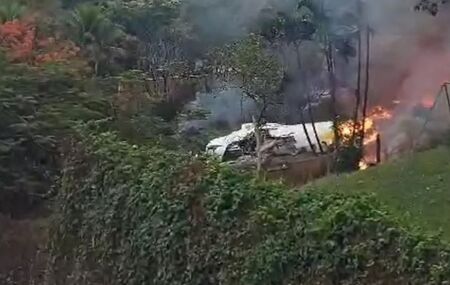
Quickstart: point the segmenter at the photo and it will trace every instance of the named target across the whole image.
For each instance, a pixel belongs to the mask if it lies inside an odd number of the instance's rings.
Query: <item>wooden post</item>
[[[416,139],[412,141],[412,148],[415,148],[417,145],[418,141],[421,137],[425,131],[428,125],[431,118],[431,115],[435,108],[436,108],[438,101],[438,100],[442,94],[442,91],[446,92],[447,90],[447,83],[443,83],[445,84],[441,85],[438,93],[435,98],[433,105],[429,111],[427,115],[427,117]]]
[[[377,164],[380,164],[381,162],[381,138],[380,134],[377,134],[376,145],[376,160]]]
[[[448,87],[448,83],[444,83],[444,89],[446,97],[449,110],[450,112],[450,97]]]

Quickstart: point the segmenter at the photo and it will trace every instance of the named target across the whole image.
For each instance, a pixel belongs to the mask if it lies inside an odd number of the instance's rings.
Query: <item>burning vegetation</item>
[[[396,108],[402,110],[403,105],[401,100],[394,100],[390,105],[390,109],[381,105],[371,108],[366,117],[358,121],[348,120],[338,123],[338,137],[336,138],[333,128],[333,122],[315,122],[299,125],[264,124],[260,128],[263,140],[260,150],[265,169],[287,169],[297,163],[310,163],[312,158],[323,155],[328,156],[329,162],[326,166],[322,165],[322,171],[312,170],[316,177],[327,174],[330,170],[333,159],[330,155],[339,147],[338,143],[344,146],[355,145],[361,149],[362,153],[358,160],[358,169],[364,170],[371,166],[378,164],[394,154],[389,152],[388,148],[383,145],[384,132],[394,125],[398,119],[396,115]],[[230,161],[233,166],[242,167],[256,167],[258,152],[258,148],[255,136],[255,124],[243,124],[241,130],[234,132],[227,136],[218,138],[210,142],[207,147],[207,152],[219,156],[221,160]],[[434,99],[430,96],[423,99],[415,108],[423,110],[422,119],[429,119],[430,113],[437,104],[440,94]],[[409,151],[415,145],[406,140],[402,143],[410,146]],[[445,91],[444,96],[450,105],[450,98]],[[270,163],[277,160],[278,167]],[[442,90],[446,90],[444,83]]]

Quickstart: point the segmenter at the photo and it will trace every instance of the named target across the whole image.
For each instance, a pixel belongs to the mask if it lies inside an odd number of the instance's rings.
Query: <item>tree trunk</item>
[[[258,178],[261,177],[262,171],[262,155],[261,150],[263,141],[261,133],[261,126],[260,121],[257,121],[253,115],[252,119],[253,119],[254,128],[256,143],[256,157],[257,161],[256,170],[256,175]]]
[[[94,67],[94,77],[98,76],[99,65],[99,61],[96,59],[95,58]]]
[[[253,115],[252,118],[254,125],[256,144],[257,167],[257,177],[261,177],[262,171],[263,159],[261,150],[264,142],[264,139],[261,132],[261,127],[262,123],[261,123],[265,115],[265,113],[268,107],[268,104],[265,97],[263,97],[263,100],[262,105],[257,119]]]
[[[311,136],[310,138],[309,133],[306,124],[303,112],[303,109],[301,109],[300,112],[301,123],[306,137],[309,145],[314,155],[317,155],[317,153],[313,143],[312,144]]]
[[[361,83],[362,61],[362,43],[361,24],[359,24],[358,31],[358,57],[357,78],[357,85],[355,91],[355,106],[353,118],[353,130],[351,140],[352,144],[353,143],[355,139],[357,134],[356,133],[358,122],[359,116],[358,116],[360,108],[361,102]],[[358,8],[359,14],[361,17],[361,1],[358,1]]]
[[[243,106],[244,95],[242,94],[241,93],[240,100],[240,111],[241,119],[241,123],[245,121],[244,115]]]
[[[163,81],[164,88],[164,92],[165,96],[167,96],[169,92],[168,83],[168,77],[166,72],[165,69],[162,73]]]
[[[361,140],[360,144],[362,148],[364,144],[365,134],[365,124],[367,116],[368,103],[369,87],[370,89],[369,83],[370,85],[370,28],[368,25],[366,28],[366,56],[365,77],[365,86],[364,95],[363,112],[362,129]]]
[[[331,114],[333,115],[333,119],[334,141],[336,150],[340,144],[340,139],[339,128],[338,115],[336,109],[336,102],[337,104],[336,95],[336,80],[334,72],[334,59],[332,43],[327,39],[326,49],[325,53],[327,61],[327,68],[329,77],[330,85],[331,106],[330,107]]]
[[[323,149],[321,141],[316,128],[314,116],[311,104],[311,100],[309,94],[307,95],[308,107],[309,115],[311,122],[314,134],[315,137],[321,154],[324,154],[324,149]]]
[[[445,83],[443,84],[446,97],[447,101],[447,103],[449,111],[450,111],[450,96],[448,88],[448,83]]]
[[[381,163],[381,135],[379,134],[377,134],[376,141],[376,163],[379,164]]]

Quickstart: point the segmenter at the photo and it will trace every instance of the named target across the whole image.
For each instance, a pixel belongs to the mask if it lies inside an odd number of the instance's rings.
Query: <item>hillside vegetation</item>
[[[329,149],[338,157],[335,172],[358,170],[366,137],[365,122],[370,117],[372,94],[383,94],[382,84],[372,80],[372,62],[384,67],[380,59],[370,59],[373,35],[378,35],[369,24],[370,10],[362,1],[340,1],[310,0],[273,1],[215,0],[207,1],[143,0],[0,0],[0,285],[253,285],[374,284],[425,285],[450,284],[450,222],[446,220],[448,214],[450,173],[449,150],[443,148],[352,175],[326,179],[302,189],[290,189],[287,185],[262,180],[264,156],[262,149],[266,140],[262,127],[265,122],[312,125],[313,131],[304,133],[312,155],[326,155]],[[258,173],[239,173],[202,154],[209,138],[247,122],[255,123],[255,137],[249,141],[250,154],[257,158]],[[324,150],[315,124],[319,119],[333,122],[335,142]],[[438,5],[426,0],[416,9],[437,13]],[[355,102],[340,102],[346,89]],[[223,99],[212,104],[200,99],[206,96]],[[350,132],[344,132],[340,126],[350,121]],[[434,234],[441,227],[446,240]],[[347,13],[334,13],[338,7]]]
[[[432,233],[442,232],[444,238],[450,241],[450,220],[444,217],[450,216],[450,150],[444,146],[436,149],[412,155],[406,158],[388,163],[384,165],[354,174],[328,178],[307,187],[310,191],[320,191],[349,194],[362,193],[374,193],[378,200],[382,201],[390,210],[403,220],[412,225],[420,227]]]
[[[137,146],[121,141],[112,133],[92,134],[84,129],[81,142],[75,147],[65,171],[60,199],[56,232],[53,240],[54,276],[67,276],[65,283],[81,278],[87,282],[104,284],[371,284],[444,284],[450,277],[450,249],[437,239],[406,231],[371,195],[291,191],[282,185],[261,182],[249,176],[241,175],[202,158],[192,158],[155,147]]]

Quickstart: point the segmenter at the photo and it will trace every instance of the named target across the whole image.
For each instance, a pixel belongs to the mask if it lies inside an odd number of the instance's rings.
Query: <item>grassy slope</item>
[[[307,186],[306,189],[326,191],[335,191],[347,193],[364,192],[374,192],[380,201],[385,203],[392,212],[406,221],[418,226],[433,234],[442,230],[443,237],[450,242],[450,149],[444,148],[440,148],[425,152],[400,160],[391,162],[381,166],[350,175],[328,178]]]

